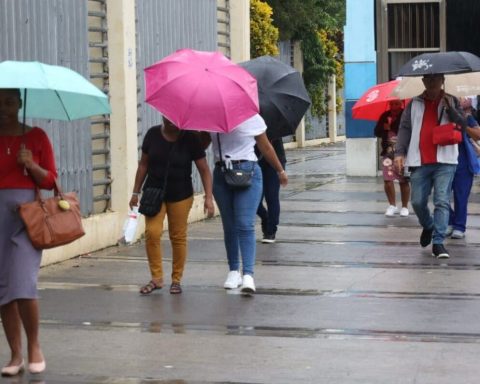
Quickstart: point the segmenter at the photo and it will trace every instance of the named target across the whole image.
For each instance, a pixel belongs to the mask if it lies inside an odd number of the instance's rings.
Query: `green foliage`
[[[312,113],[320,118],[327,113],[326,100],[326,92],[330,76],[335,74],[337,78],[337,89],[341,89],[343,85],[343,35],[342,31],[345,20],[345,1],[337,0],[268,0],[273,9],[274,25],[279,28],[281,40],[294,40],[301,41],[304,60],[304,80],[312,101]],[[341,106],[341,100],[337,99],[337,105]]]
[[[260,0],[250,0],[250,29],[251,37],[250,42],[251,46],[250,51],[251,58],[253,58],[265,55],[271,55],[273,56],[278,55],[278,46],[277,46],[279,35],[278,29],[272,23],[272,8],[266,3]]]
[[[281,40],[302,40],[303,36],[306,31],[325,29],[342,29],[346,19],[345,12],[346,7],[345,0],[267,0],[274,11],[274,25],[279,28]]]

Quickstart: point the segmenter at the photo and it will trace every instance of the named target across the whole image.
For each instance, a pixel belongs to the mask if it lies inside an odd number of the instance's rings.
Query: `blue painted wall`
[[[377,82],[376,73],[375,30],[374,7],[375,0],[346,0],[347,22],[344,30],[345,42],[344,55],[345,53],[345,95],[346,103],[345,107],[346,129],[346,134],[347,138],[358,138],[373,137],[373,129],[374,123],[363,120],[358,120],[352,119],[351,113],[351,109],[355,102],[366,90]]]

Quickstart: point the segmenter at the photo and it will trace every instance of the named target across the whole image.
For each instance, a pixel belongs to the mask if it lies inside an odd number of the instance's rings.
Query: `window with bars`
[[[401,49],[416,50],[428,48],[433,49],[438,49],[440,45],[439,10],[439,2],[435,3],[422,3],[388,4],[388,46],[390,50]]]
[[[389,77],[392,78],[401,66],[412,57],[425,52],[431,52],[440,51],[441,47],[441,31],[440,2],[413,1],[397,2],[399,1],[387,2],[387,8],[386,23],[388,32],[387,36],[388,67]]]

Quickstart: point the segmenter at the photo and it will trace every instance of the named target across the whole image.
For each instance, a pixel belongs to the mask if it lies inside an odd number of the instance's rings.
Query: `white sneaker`
[[[227,278],[224,284],[224,288],[227,289],[233,289],[237,288],[242,285],[242,278],[241,274],[237,271],[230,271],[227,276]]]
[[[244,275],[243,278],[243,283],[240,290],[243,295],[252,295],[256,291],[253,277],[250,275]]]
[[[451,236],[452,239],[461,239],[465,238],[465,233],[459,230],[453,230]]]
[[[409,216],[409,212],[408,208],[404,207],[402,207],[400,211],[400,216],[403,217],[407,217]]]
[[[449,225],[447,228],[446,232],[445,233],[445,237],[450,237],[452,235],[453,231],[453,226]]]
[[[399,213],[399,211],[397,207],[392,205],[390,205],[387,209],[385,213],[385,216],[389,217],[393,217],[394,215]]]

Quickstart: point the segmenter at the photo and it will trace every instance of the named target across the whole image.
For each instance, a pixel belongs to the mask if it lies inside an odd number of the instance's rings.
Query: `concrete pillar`
[[[303,55],[300,42],[296,41],[293,45],[293,67],[301,73],[303,73]],[[297,147],[302,148],[306,146],[305,127],[305,121],[306,120],[302,119],[296,131],[295,136],[295,140],[297,144]]]
[[[329,98],[328,103],[328,111],[329,133],[329,138],[332,143],[336,142],[337,138],[337,118],[336,87],[336,76],[332,75],[329,80],[328,87],[328,94]]]
[[[231,60],[236,63],[249,60],[250,58],[250,0],[232,0],[229,2],[230,6],[230,36],[231,56]]]
[[[347,138],[346,143],[346,172],[348,176],[370,176],[374,177],[377,176],[377,142],[376,138]]]
[[[133,187],[135,173],[138,163],[137,140],[137,95],[136,62],[135,9],[135,0],[108,0],[107,5],[109,65],[110,71],[110,101],[113,111],[110,117],[111,135],[111,152],[112,192],[111,207],[113,211],[126,212]]]

